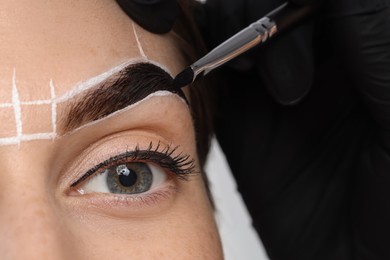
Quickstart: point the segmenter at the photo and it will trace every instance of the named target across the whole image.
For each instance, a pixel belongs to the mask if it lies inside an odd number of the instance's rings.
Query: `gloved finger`
[[[173,27],[175,21],[178,15],[178,5],[177,0],[117,0],[117,2],[120,6],[126,13],[130,17],[138,24],[145,29],[153,33],[161,34],[169,32]]]

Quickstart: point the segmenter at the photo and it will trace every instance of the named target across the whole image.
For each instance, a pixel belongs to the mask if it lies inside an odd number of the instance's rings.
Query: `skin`
[[[125,198],[117,195],[92,193],[81,195],[69,186],[90,168],[116,154],[139,147],[145,150],[151,141],[155,144],[179,146],[175,154],[185,153],[197,162],[194,133],[190,112],[184,101],[173,94],[151,98],[130,109],[52,140],[35,140],[14,145],[0,145],[0,245],[0,259],[222,259],[221,245],[212,210],[200,174],[191,176],[187,182],[171,178],[157,189],[164,190],[164,196],[156,196],[149,200]],[[133,30],[132,22],[112,0],[85,1],[7,0],[2,2],[0,14],[0,103],[12,102],[12,80],[14,71],[20,100],[25,101],[50,98],[50,79],[54,83],[57,96],[65,95],[77,82],[86,80],[130,59],[141,57]],[[175,75],[185,66],[175,47],[175,36],[171,34],[161,36],[151,34],[135,26],[145,54],[148,58],[163,65]],[[23,133],[51,132],[51,105],[21,107]],[[16,135],[15,114],[13,108],[0,108],[1,131],[0,138]],[[58,123],[66,114],[67,103],[57,107]]]

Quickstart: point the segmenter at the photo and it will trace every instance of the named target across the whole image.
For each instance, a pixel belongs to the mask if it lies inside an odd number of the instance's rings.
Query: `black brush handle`
[[[174,80],[174,85],[178,88],[188,84],[194,81],[198,75],[205,75],[214,69],[220,66],[257,45],[266,42],[275,35],[293,26],[302,21],[312,14],[320,5],[312,5],[302,6],[287,2],[278,7],[259,20],[251,24],[247,27],[240,31],[212,50],[206,55],[194,63],[188,68],[179,74]]]

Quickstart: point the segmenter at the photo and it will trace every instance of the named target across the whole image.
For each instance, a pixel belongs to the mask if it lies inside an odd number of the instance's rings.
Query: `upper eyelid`
[[[195,163],[191,156],[180,153],[178,155],[172,156],[179,146],[171,148],[171,146],[167,146],[160,151],[157,150],[160,148],[160,142],[154,149],[152,143],[150,143],[149,147],[144,150],[139,149],[138,146],[132,151],[127,151],[112,157],[102,162],[95,166],[90,169],[85,173],[77,180],[70,185],[70,187],[74,187],[78,185],[92,176],[101,169],[107,168],[113,164],[117,164],[126,160],[131,160],[134,162],[141,160],[145,162],[152,162],[161,167],[171,171],[176,174],[178,178],[186,179],[187,176],[191,174],[198,174],[195,171]],[[159,156],[159,158],[151,158],[154,156]],[[169,161],[162,162],[163,159],[167,160]],[[175,169],[171,169],[174,165]]]

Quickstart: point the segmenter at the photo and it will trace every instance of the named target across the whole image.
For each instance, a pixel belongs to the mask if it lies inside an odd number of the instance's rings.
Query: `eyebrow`
[[[97,86],[90,89],[85,93],[69,104],[61,124],[63,132],[69,132],[83,125],[103,118],[115,112],[133,104],[145,98],[149,95],[157,91],[166,90],[178,95],[184,99],[186,99],[181,89],[174,88],[173,83],[173,78],[163,69],[151,63],[143,62],[129,65],[113,75],[106,79]]]

